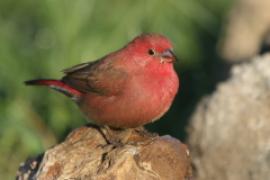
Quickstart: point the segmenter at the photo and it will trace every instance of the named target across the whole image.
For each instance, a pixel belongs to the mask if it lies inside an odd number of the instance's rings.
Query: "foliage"
[[[56,78],[61,77],[61,69],[83,62],[96,59],[109,52],[117,49],[137,35],[143,32],[158,32],[167,36],[174,42],[176,53],[179,57],[180,62],[176,65],[182,80],[182,89],[171,110],[161,121],[149,126],[150,129],[182,138],[184,137],[184,125],[199,98],[213,89],[215,80],[213,69],[219,64],[215,51],[216,40],[220,31],[221,21],[231,2],[224,0],[217,1],[211,0],[173,0],[163,1],[159,0],[137,1],[128,0],[99,1],[91,0],[61,1],[45,0],[41,1],[29,0],[18,1],[12,0],[2,0],[0,4],[0,116],[0,179],[13,179],[19,163],[25,160],[28,156],[37,154],[64,138],[67,133],[72,129],[86,123],[84,118],[73,103],[67,98],[47,89],[24,87],[23,81],[35,78],[48,77]]]

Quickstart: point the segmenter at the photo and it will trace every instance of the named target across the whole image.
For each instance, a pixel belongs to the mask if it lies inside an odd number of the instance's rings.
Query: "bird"
[[[36,85],[49,87],[64,94],[72,99],[87,118],[95,124],[101,126],[124,129],[140,127],[160,119],[169,109],[179,89],[179,78],[174,68],[174,64],[176,57],[173,51],[173,46],[170,40],[166,37],[160,34],[152,33],[138,35],[123,47],[97,60],[79,64],[67,69],[63,70],[64,75],[60,80],[52,79],[37,79],[24,82],[27,85]]]

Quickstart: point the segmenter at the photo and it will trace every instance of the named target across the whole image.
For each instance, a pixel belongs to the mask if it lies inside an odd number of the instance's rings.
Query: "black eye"
[[[148,52],[148,54],[152,56],[155,55],[155,51],[153,49],[149,49]]]

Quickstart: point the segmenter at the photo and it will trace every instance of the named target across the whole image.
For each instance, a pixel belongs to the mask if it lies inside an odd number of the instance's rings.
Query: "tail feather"
[[[60,80],[46,79],[39,79],[35,80],[25,81],[25,84],[28,85],[32,85],[47,86],[62,93],[71,98],[76,99],[80,97],[82,93],[81,92],[66,84]]]

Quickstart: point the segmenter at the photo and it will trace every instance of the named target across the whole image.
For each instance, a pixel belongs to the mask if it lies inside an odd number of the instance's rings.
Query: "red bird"
[[[89,119],[94,121],[98,125],[116,128],[135,128],[154,121],[160,118],[169,108],[178,90],[179,84],[178,77],[173,67],[173,63],[176,59],[172,49],[172,44],[166,37],[156,34],[144,34],[137,37],[121,49],[110,54],[94,62],[83,63],[68,69],[64,70],[65,76],[60,80],[55,80],[43,79],[27,81],[26,85],[38,85],[47,86],[61,92],[70,97],[76,102],[82,111]]]

